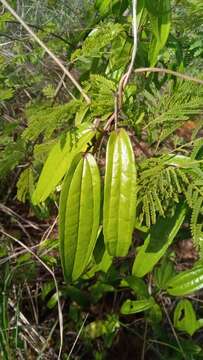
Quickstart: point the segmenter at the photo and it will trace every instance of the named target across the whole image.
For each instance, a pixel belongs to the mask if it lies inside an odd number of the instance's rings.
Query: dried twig
[[[68,355],[67,360],[70,360],[71,358],[72,353],[74,349],[79,338],[85,324],[89,314],[86,314],[85,318],[78,333],[76,338],[74,342]]]
[[[63,86],[66,75],[64,72],[63,75],[62,75],[55,91],[53,98],[53,102],[55,102],[55,100],[62,86]]]
[[[36,230],[40,230],[40,227],[36,224],[24,218],[20,215],[8,207],[3,204],[0,203],[0,211],[1,211],[9,215],[14,217],[15,218],[20,219],[23,223],[27,224],[27,227],[30,227]]]
[[[184,360],[185,358],[186,360],[186,357],[180,342],[175,330],[174,326],[173,325],[167,310],[165,306],[163,301],[161,301],[162,303],[163,308],[166,315],[166,317],[168,321],[172,331],[175,339],[182,355]]]
[[[142,353],[141,360],[145,360],[145,353],[146,343],[147,337],[148,323],[149,322],[145,321],[145,326],[144,335],[143,344]]]
[[[36,258],[41,265],[50,273],[54,281],[55,286],[57,295],[58,295],[58,312],[60,331],[60,347],[58,357],[59,360],[61,358],[61,354],[63,345],[63,318],[61,306],[59,296],[59,291],[57,281],[54,273],[42,260],[39,256],[35,254],[32,250],[19,240],[13,236],[9,234],[2,229],[0,229],[0,232],[4,235],[17,243],[25,249]]]
[[[62,63],[58,57],[47,47],[33,31],[24,21],[8,3],[6,0],[0,0],[0,1],[7,9],[19,22],[26,30],[32,37],[45,51],[55,62],[62,70],[68,77],[81,94],[84,98],[88,105],[91,101],[89,97],[84,91],[81,86],[76,80],[70,72],[66,68]]]
[[[134,70],[134,73],[142,73],[151,72],[164,73],[172,75],[183,79],[184,80],[192,81],[193,82],[203,85],[203,80],[181,73],[168,69],[164,68],[148,67],[142,67],[144,68],[139,68]]]

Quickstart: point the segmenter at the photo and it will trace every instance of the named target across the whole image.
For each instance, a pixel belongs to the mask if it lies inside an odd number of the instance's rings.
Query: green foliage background
[[[59,327],[57,317],[57,301],[59,297],[63,306],[64,340],[62,358],[67,359],[78,332],[83,328],[80,338],[73,350],[72,358],[104,359],[118,357],[124,340],[130,344],[126,359],[136,352],[141,358],[143,350],[149,359],[202,359],[203,355],[201,339],[202,313],[201,305],[203,217],[203,142],[202,138],[203,86],[163,73],[132,74],[124,92],[122,109],[119,115],[119,127],[125,127],[131,138],[135,154],[138,177],[137,204],[134,235],[129,255],[124,258],[111,259],[105,249],[101,231],[90,264],[78,282],[66,285],[63,281],[58,250],[58,231],[51,225],[56,223],[59,194],[67,164],[56,182],[52,186],[42,202],[32,200],[43,166],[57,147],[63,156],[64,149],[68,148],[67,154],[71,157],[86,125],[95,124],[95,119],[99,119],[96,138],[87,140],[95,147],[108,119],[114,111],[115,99],[120,79],[130,63],[133,42],[132,31],[131,2],[126,0],[118,1],[40,1],[9,1],[17,12],[71,72],[91,98],[91,105],[87,104],[66,77],[61,80],[63,75],[58,67],[25,31],[19,23],[2,7],[0,19],[0,198],[1,239],[0,252],[1,273],[0,278],[0,352],[3,359],[14,359],[16,353],[27,359],[32,352],[35,359],[56,355],[59,349]],[[149,1],[138,0],[138,48],[134,68],[154,66],[184,73],[203,79],[203,6],[201,0],[188,0],[156,1],[156,12]],[[18,244],[12,238],[19,240],[30,248],[37,245],[36,253],[56,275],[59,290],[57,294],[52,279],[39,262],[26,251],[22,254]],[[154,253],[149,258],[151,269],[147,275],[138,276],[136,260],[140,254],[143,265],[149,253]],[[103,140],[97,152],[97,157],[102,176],[104,172],[105,151],[108,134],[104,133]],[[177,276],[189,279],[189,298],[184,300],[181,286],[176,287]],[[23,315],[27,317],[31,338],[26,333]],[[53,166],[48,168],[50,180],[57,169]],[[186,245],[190,248],[181,259],[182,250]],[[50,337],[53,342],[43,347],[43,342]],[[201,286],[194,289],[193,284],[199,281]],[[142,344],[141,348],[134,346],[134,341]],[[196,290],[196,297],[190,295]]]

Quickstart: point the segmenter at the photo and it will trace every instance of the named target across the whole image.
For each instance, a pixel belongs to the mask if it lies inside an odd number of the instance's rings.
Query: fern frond
[[[117,38],[120,33],[124,32],[124,29],[122,24],[116,23],[108,23],[106,24],[102,23],[96,28],[92,31],[83,43],[83,44],[81,49],[77,49],[72,55],[71,60],[80,59],[84,57],[97,57],[97,58],[101,57],[104,48],[111,44],[114,39]]]
[[[146,222],[146,226],[149,227],[150,227],[151,223],[150,211],[149,204],[149,197],[146,195],[144,195],[143,198],[143,211],[145,215]]]
[[[114,103],[116,88],[116,83],[98,74],[95,74],[90,76],[90,81],[84,83],[86,90],[90,95],[92,101],[90,106],[91,114],[92,118],[100,116],[102,120],[104,120],[113,112],[114,108]]]
[[[202,210],[203,198],[201,197],[199,197],[194,203],[193,201],[193,206],[191,220],[190,228],[191,226],[191,231],[195,245],[199,248],[200,244],[199,242],[203,235],[202,228],[203,230],[203,226],[202,221],[200,224],[199,221],[200,213],[201,215],[203,208]]]
[[[198,138],[200,139],[196,139],[196,141],[194,143],[193,149],[191,154],[191,158],[194,159],[202,159],[203,157],[203,138]],[[201,165],[200,166],[201,168]]]
[[[156,134],[156,142],[158,137],[159,143],[166,139],[166,138],[172,134],[188,120],[192,117],[196,116],[203,113],[203,90],[196,85],[192,85],[187,83],[180,83],[174,88],[173,82],[169,82],[167,86],[163,88],[159,91],[153,87],[151,89],[151,93],[145,90],[143,94],[145,98],[145,105],[148,110],[146,127],[150,132],[154,131]]]
[[[155,224],[156,222],[156,210],[154,200],[152,194],[152,192],[149,192],[149,201],[150,209],[150,213],[152,224]]]
[[[68,103],[63,105],[58,105],[53,107],[48,104],[41,105],[33,104],[29,106],[26,112],[26,115],[28,119],[28,126],[21,136],[26,140],[35,141],[41,133],[43,135],[45,140],[50,139],[54,131],[59,129],[63,124],[70,124],[73,120],[77,111],[81,105],[81,101],[77,100],[73,100]]]
[[[173,184],[176,188],[178,193],[181,193],[182,191],[180,181],[178,178],[177,174],[174,168],[170,168],[170,172],[173,183]]]
[[[140,165],[140,171],[138,179],[139,188],[138,195],[138,206],[140,213],[139,221],[144,221],[147,227],[156,222],[157,215],[164,216],[168,216],[168,212],[172,211],[176,208],[176,204],[186,200],[191,213],[190,227],[194,243],[203,258],[203,173],[200,167],[202,164],[195,159],[178,155],[171,159],[166,156],[144,160]]]
[[[21,138],[19,141],[13,142],[13,139],[10,138],[10,140],[8,144],[0,151],[0,179],[2,179],[7,176],[7,174],[15,168],[22,160],[25,156],[25,145]]]
[[[34,182],[32,169],[30,167],[22,171],[22,172],[18,180],[17,185],[17,199],[22,202],[24,203],[25,202],[28,195],[31,197],[32,194],[34,190]]]

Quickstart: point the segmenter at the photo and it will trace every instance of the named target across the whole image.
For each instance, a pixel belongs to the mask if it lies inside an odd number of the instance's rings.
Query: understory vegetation
[[[25,359],[82,359],[203,360],[203,4],[202,0],[36,0],[0,0],[0,358],[4,360]]]

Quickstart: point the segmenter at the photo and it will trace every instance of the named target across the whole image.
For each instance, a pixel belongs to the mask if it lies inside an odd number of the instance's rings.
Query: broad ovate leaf
[[[78,129],[75,134],[68,132],[66,139],[65,144],[62,145],[60,140],[55,144],[50,152],[46,161],[43,168],[35,190],[32,197],[32,201],[34,205],[38,204],[41,202],[45,201],[48,196],[52,193],[67,171],[69,167],[71,162],[76,154],[82,151],[86,150],[88,142],[92,139],[96,131],[87,126],[87,124],[83,124]]]
[[[161,258],[163,256],[175,237],[179,230],[184,220],[186,212],[186,204],[182,204],[177,206],[177,208],[174,214],[171,218],[164,218],[160,217],[157,222],[152,228],[143,245],[138,248],[138,253],[135,259],[132,272],[133,276],[142,277],[151,271],[155,265]]]
[[[167,291],[170,295],[177,296],[183,296],[191,294],[198,290],[202,289],[203,287],[203,265],[199,265],[192,268],[194,269],[183,271],[176,275],[168,282]]]
[[[75,281],[82,275],[92,255],[95,245],[99,228],[100,216],[100,176],[98,166],[92,154],[78,154],[72,162],[64,181],[60,198],[59,213],[59,229],[60,249],[61,259],[64,275],[66,281]]]
[[[128,133],[123,129],[120,130],[112,132],[108,141],[107,147],[106,166],[104,186],[103,226],[104,240],[108,251],[111,256],[125,256],[127,253],[132,240],[132,234],[134,226],[136,205],[136,171],[134,154]]]
[[[187,333],[191,336],[199,329],[200,325],[198,321],[197,320],[195,311],[191,302],[187,299],[182,299],[184,300],[180,300],[175,309],[174,314],[173,321],[175,328],[181,331],[185,331]]]
[[[131,300],[129,299],[124,302],[121,308],[121,314],[125,315],[129,315],[137,313],[148,310],[153,307],[155,303],[153,297],[149,297],[151,298],[140,300]]]

